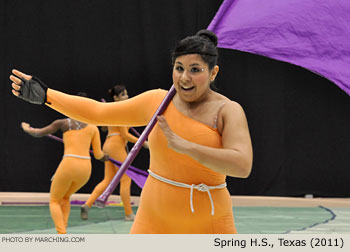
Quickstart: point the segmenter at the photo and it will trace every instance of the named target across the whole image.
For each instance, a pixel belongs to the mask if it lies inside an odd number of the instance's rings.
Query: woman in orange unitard
[[[122,162],[127,158],[126,145],[128,141],[136,144],[137,138],[132,135],[128,132],[129,128],[124,126],[108,126],[108,134],[105,142],[103,147],[103,151],[108,154],[108,156],[118,161]],[[95,188],[89,198],[86,202],[81,208],[81,217],[84,221],[88,219],[88,210],[107,187],[111,181],[118,170],[116,166],[110,161],[105,161],[105,174],[104,178]],[[125,215],[125,221],[133,221],[135,216],[131,207],[130,198],[130,194],[131,180],[125,173],[120,180],[120,193],[121,199],[123,203]],[[108,90],[110,97],[116,102],[125,100],[129,98],[127,91],[124,85],[115,85],[114,87]],[[148,148],[147,142],[145,142],[144,147]]]
[[[61,130],[63,134],[64,150],[64,155],[53,177],[50,190],[50,212],[56,229],[58,234],[66,234],[66,230],[70,213],[70,196],[86,184],[90,177],[91,173],[91,164],[89,150],[91,144],[93,149],[95,158],[103,161],[107,158],[101,150],[100,135],[97,127],[80,122],[70,118],[56,120],[49,125],[43,128],[32,128],[28,123],[22,122],[21,125],[24,131],[34,137],[40,137],[54,133],[59,130]]]
[[[249,176],[252,164],[252,149],[249,131],[245,113],[240,105],[211,89],[210,85],[215,79],[219,70],[217,63],[218,53],[216,46],[218,38],[209,30],[201,30],[196,35],[187,37],[179,41],[173,52],[173,83],[177,92],[168,106],[149,135],[150,159],[149,176],[142,191],[138,210],[130,233],[236,233],[230,196],[225,183],[226,176],[245,178]],[[125,101],[106,104],[69,95],[48,88],[38,78],[13,70],[12,80],[13,94],[32,103],[44,104],[64,114],[82,121],[98,125],[127,125],[142,126],[147,124],[167,92],[161,89],[148,91]],[[31,95],[27,90],[36,91],[36,95]]]

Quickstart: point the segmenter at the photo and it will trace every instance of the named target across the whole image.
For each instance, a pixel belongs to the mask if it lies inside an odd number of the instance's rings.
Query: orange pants
[[[56,229],[58,234],[65,234],[69,216],[70,212],[70,196],[77,191],[84,185],[86,184],[90,177],[91,173],[91,161],[87,159],[83,159],[72,157],[64,157],[60,163],[54,176],[51,184],[50,193],[50,212]]]

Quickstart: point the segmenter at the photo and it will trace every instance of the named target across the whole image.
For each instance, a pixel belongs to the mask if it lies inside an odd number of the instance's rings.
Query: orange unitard
[[[125,147],[128,142],[136,143],[137,138],[130,134],[127,127],[109,126],[108,129],[108,134],[105,142],[103,148],[104,153],[108,154],[112,158],[123,163],[127,156]],[[103,192],[107,187],[113,178],[116,173],[118,169],[111,161],[105,161],[105,172],[104,179],[96,186],[91,195],[85,204],[90,207],[91,207],[96,200]],[[130,192],[131,180],[125,173],[120,180],[120,194],[124,207],[125,215],[132,215],[132,210],[130,200]]]
[[[191,190],[169,184],[149,176],[142,191],[139,206],[136,217],[130,232],[135,233],[236,233],[230,196],[226,187],[220,189],[210,190],[210,197],[208,192],[193,190],[191,195]],[[112,103],[100,103],[92,100],[64,94],[48,88],[47,95],[47,105],[62,113],[81,121],[98,125],[126,125],[143,126],[147,124],[166,94],[165,90],[151,90],[124,101]],[[205,184],[209,186],[215,186],[225,183],[226,176],[208,168],[186,155],[175,152],[167,146],[167,140],[157,122],[149,137],[150,161],[150,171],[164,178],[190,185]],[[221,136],[216,129],[190,118],[179,112],[171,101],[163,114],[173,132],[187,140],[199,144],[215,148],[222,148]],[[213,206],[215,207],[215,212],[212,216]],[[191,210],[191,202],[193,206],[194,213]]]
[[[86,184],[90,177],[91,173],[91,163],[89,150],[91,144],[93,149],[95,158],[100,160],[104,155],[101,149],[101,145],[99,132],[96,126],[88,125],[82,129],[76,130],[69,130],[63,133],[64,151],[64,156],[56,171],[51,184],[50,193],[50,212],[58,234],[65,234],[70,212],[70,196],[81,188],[82,186]],[[89,159],[80,158],[78,157],[86,157]]]

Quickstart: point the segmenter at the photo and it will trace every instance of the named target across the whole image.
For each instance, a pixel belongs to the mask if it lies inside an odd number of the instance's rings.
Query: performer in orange
[[[49,125],[43,128],[32,128],[28,123],[22,122],[21,125],[24,131],[34,137],[42,137],[46,135],[54,133],[59,130],[61,130],[63,134],[64,150],[64,155],[53,177],[50,190],[50,212],[58,234],[65,234],[70,213],[70,196],[86,184],[90,177],[91,173],[91,163],[89,151],[91,144],[92,146],[95,158],[104,161],[109,157],[105,156],[101,149],[100,137],[98,128],[95,126],[80,122],[70,118],[56,120]]]
[[[178,43],[173,53],[173,83],[177,92],[149,136],[150,156],[149,176],[142,191],[139,207],[130,233],[236,233],[230,196],[225,183],[226,176],[245,178],[249,176],[252,164],[252,149],[249,131],[245,113],[239,104],[212,90],[209,85],[215,80],[219,70],[217,63],[218,52],[216,47],[217,41],[215,34],[203,29],[193,36],[187,37]],[[165,90],[151,90],[124,101],[106,104],[69,95],[48,88],[38,79],[13,69],[12,81],[13,94],[32,103],[45,104],[54,109],[78,120],[98,125],[130,125],[141,126],[147,124],[166,94]],[[35,95],[29,94],[28,90],[36,91]]]
[[[132,135],[128,132],[129,128],[124,126],[121,127],[117,126],[108,126],[108,134],[105,142],[103,148],[104,153],[108,153],[108,156],[118,161],[122,162],[127,158],[126,145],[129,142],[136,143],[137,138]],[[107,187],[111,181],[118,170],[116,166],[110,161],[105,161],[105,175],[103,180],[96,186],[91,195],[84,205],[81,208],[81,217],[84,221],[88,219],[88,210]],[[126,221],[133,221],[135,217],[131,205],[130,198],[130,194],[131,180],[125,173],[120,180],[120,195],[123,203]],[[122,101],[128,99],[128,93],[124,85],[115,85],[114,87],[108,90],[109,95],[115,102]],[[146,141],[143,147],[148,148],[148,145]]]

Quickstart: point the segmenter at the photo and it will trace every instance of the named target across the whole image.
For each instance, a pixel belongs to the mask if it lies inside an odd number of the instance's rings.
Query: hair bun
[[[198,31],[196,35],[199,36],[203,37],[210,40],[215,46],[217,46],[218,40],[217,36],[211,31],[204,29],[199,31]]]

